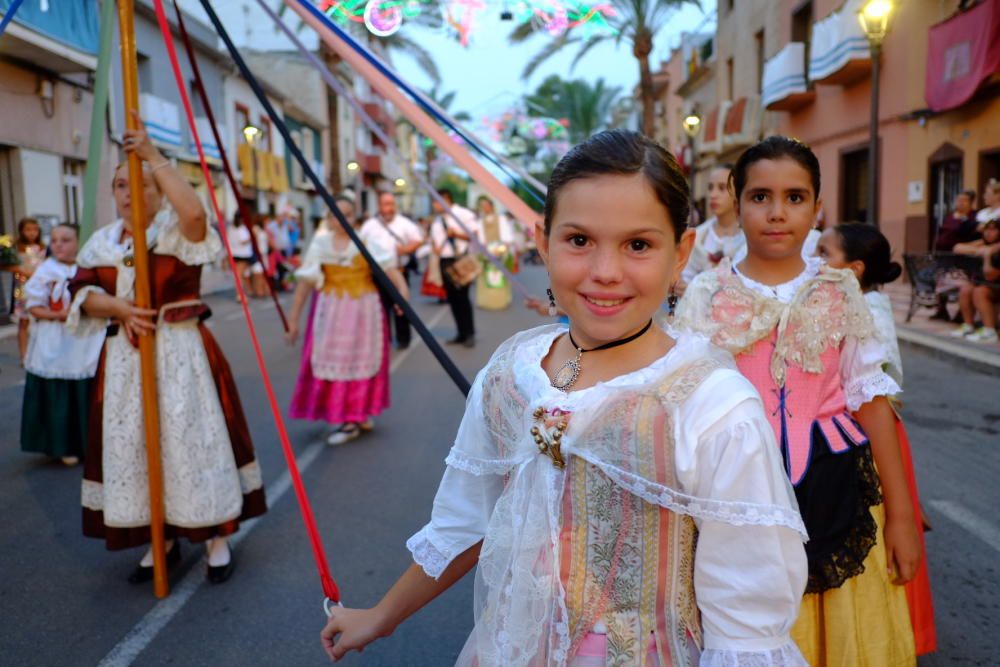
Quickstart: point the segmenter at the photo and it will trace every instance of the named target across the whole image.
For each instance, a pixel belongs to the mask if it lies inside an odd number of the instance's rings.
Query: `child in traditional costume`
[[[479,224],[478,237],[481,245],[511,272],[516,271],[516,258],[519,251],[516,242],[516,236],[513,223],[507,215],[497,213],[493,202],[489,197],[481,196],[478,201]],[[482,257],[483,269],[476,281],[475,294],[475,302],[478,307],[485,310],[506,310],[512,301],[512,286],[501,270]]]
[[[732,164],[718,164],[710,171],[707,185],[709,210],[713,216],[695,228],[695,240],[691,255],[682,275],[683,285],[690,283],[697,275],[716,266],[724,258],[731,259],[745,249],[746,240],[735,210],[735,203],[729,188],[729,177],[732,168]]]
[[[111,550],[143,545],[150,541],[148,481],[137,338],[155,334],[156,365],[168,564],[179,562],[179,537],[208,544],[208,581],[219,584],[228,578],[235,567],[226,538],[237,531],[240,522],[266,512],[261,474],[232,374],[220,347],[203,322],[211,312],[200,299],[201,266],[212,263],[223,249],[216,231],[207,226],[202,202],[181,174],[153,146],[144,129],[126,131],[125,152],[135,152],[142,160],[152,309],[140,309],[134,305],[135,268],[127,164],[118,167],[112,187],[120,219],[96,231],[80,252],[67,328],[84,333],[103,330],[111,321],[96,379],[82,490],[84,535],[104,539]],[[152,579],[152,555],[149,551],[129,578],[134,583]]]
[[[862,289],[873,318],[875,334],[884,345],[889,357],[882,368],[902,388],[903,372],[890,297],[878,288],[895,280],[902,274],[902,267],[891,259],[891,250],[888,240],[872,225],[853,223],[839,225],[824,232],[818,244],[817,253],[831,268],[850,269],[855,275]],[[926,558],[921,561],[915,577],[905,585],[917,656],[936,651],[936,632],[928,567]],[[897,436],[909,486],[914,514],[921,540],[921,546],[925,549],[923,531],[926,524],[920,503],[911,449],[906,431],[900,416],[902,404],[893,400]]]
[[[551,325],[520,333],[502,345],[475,380],[428,524],[407,542],[415,562],[373,610],[335,609],[321,636],[333,660],[391,633],[398,624],[477,565],[476,624],[457,663],[482,666],[619,665],[805,665],[789,634],[805,582],[804,531],[759,398],[725,353],[700,336],[665,331],[651,323],[670,285],[677,281],[691,247],[692,234],[682,229],[688,213],[688,189],[675,159],[661,147],[638,133],[615,130],[598,134],[564,155],[550,179],[544,225],[538,228],[539,249],[550,272],[553,294],[569,317],[569,326]]]
[[[289,319],[288,342],[293,343],[298,338],[301,313],[310,294],[315,294],[307,323],[300,370],[289,413],[292,418],[327,421],[338,426],[326,441],[331,445],[342,444],[373,428],[372,419],[390,405],[389,360],[389,333],[386,318],[370,267],[336,219],[329,219],[315,234],[295,275],[298,282]],[[405,298],[409,298],[408,287],[399,269],[394,247],[382,243],[379,237],[367,234],[362,237],[366,247]],[[340,197],[338,206],[349,221],[354,219],[354,202]]]
[[[800,618],[792,634],[811,666],[869,665],[883,667],[915,664],[914,645],[903,585],[915,576],[922,553],[888,397],[900,391],[896,382],[882,368],[888,357],[884,343],[877,337],[867,305],[852,272],[825,268],[819,258],[802,259],[801,248],[821,204],[819,164],[809,147],[785,137],[769,137],[747,150],[734,167],[732,182],[747,243],[747,258],[733,267],[728,261],[694,279],[681,301],[676,325],[703,334],[735,354],[739,369],[758,389],[777,437],[808,533],[809,580]]]
[[[42,238],[41,227],[35,218],[22,218],[18,224],[18,232],[16,244],[18,263],[9,269],[13,273],[11,313],[12,319],[18,325],[18,339],[19,357],[23,365],[28,350],[30,318],[27,308],[24,287],[37,267],[44,261],[46,248]]]
[[[91,380],[95,374],[104,336],[103,331],[84,337],[72,336],[64,326],[70,307],[69,282],[76,272],[78,233],[76,226],[61,223],[52,230],[50,248],[52,256],[41,263],[24,286],[25,307],[33,319],[25,361],[26,377],[21,423],[21,450],[27,452],[35,452],[62,459],[66,465],[75,465],[83,455],[87,438],[87,418],[90,407]]]

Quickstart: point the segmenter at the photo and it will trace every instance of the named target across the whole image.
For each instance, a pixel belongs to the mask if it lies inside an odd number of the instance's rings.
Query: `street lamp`
[[[256,158],[254,152],[254,147],[256,139],[262,130],[257,127],[249,123],[242,129],[245,139],[250,148],[250,172],[251,178],[250,180],[255,192],[254,199],[254,214],[256,215],[259,211],[256,195],[257,186],[256,177]],[[248,229],[252,229],[252,221],[247,221]]]
[[[406,182],[405,178],[400,177],[395,179],[394,183],[397,188],[401,189],[405,187],[407,182]]]
[[[882,45],[888,31],[890,17],[894,8],[891,0],[869,0],[858,12],[859,21],[869,41],[872,66],[871,75],[870,128],[868,158],[868,200],[867,223],[878,226],[878,209],[877,192],[879,171],[878,140],[880,60]]]
[[[692,205],[692,218],[697,218],[694,222],[700,221],[700,216],[695,205],[695,178],[696,166],[695,137],[700,129],[701,119],[699,115],[693,110],[683,119],[682,124],[684,131],[688,137],[688,143],[690,154],[690,170],[689,174],[690,178],[690,194]]]

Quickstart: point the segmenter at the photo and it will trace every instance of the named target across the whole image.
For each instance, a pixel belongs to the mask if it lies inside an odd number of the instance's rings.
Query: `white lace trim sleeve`
[[[446,464],[452,467],[477,476],[490,475],[503,475],[507,473],[520,462],[530,457],[524,455],[519,459],[485,459],[472,456],[456,448],[452,448],[445,460]]]
[[[844,340],[841,356],[841,373],[843,389],[848,410],[852,412],[879,396],[891,397],[900,394],[902,390],[899,385],[884,369],[889,360],[889,354],[885,343],[874,336],[860,338],[849,336]]]
[[[66,331],[77,337],[86,337],[102,333],[108,327],[108,319],[91,317],[82,312],[82,305],[90,293],[107,294],[104,290],[98,286],[88,285],[79,290],[74,296],[65,324]]]
[[[901,393],[899,385],[885,371],[880,371],[869,376],[852,379],[849,384],[844,386],[844,390],[847,407],[850,412],[857,411],[861,406],[879,396],[891,397]]]
[[[422,568],[427,575],[435,579],[439,579],[456,554],[448,554],[440,544],[436,544],[430,526],[426,526],[406,541],[406,547],[411,552],[414,562]]]
[[[205,238],[197,242],[193,242],[186,238],[181,232],[176,213],[171,209],[158,214],[158,221],[161,226],[158,232],[155,248],[153,250],[156,254],[174,256],[185,264],[193,266],[209,264],[217,260],[222,252],[222,243],[217,231],[210,225],[206,225],[206,231]]]
[[[731,650],[707,649],[701,654],[699,667],[809,667],[798,648],[792,641],[788,641],[780,647],[766,650]]]

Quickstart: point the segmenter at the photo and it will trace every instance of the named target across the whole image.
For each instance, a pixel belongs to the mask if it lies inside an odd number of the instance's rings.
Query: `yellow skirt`
[[[838,588],[804,596],[799,617],[792,631],[792,637],[811,667],[909,667],[916,664],[915,647],[904,586],[893,585],[887,571],[887,557],[883,541],[884,507],[879,505],[870,509],[876,522],[878,541],[864,561],[865,572],[850,579]]]

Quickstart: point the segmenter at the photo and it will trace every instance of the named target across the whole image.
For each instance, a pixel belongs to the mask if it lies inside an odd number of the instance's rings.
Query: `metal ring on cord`
[[[330,597],[325,597],[323,603],[323,608],[326,615],[330,619],[333,615],[333,611],[330,606],[332,605],[343,608],[342,602],[333,602]]]

